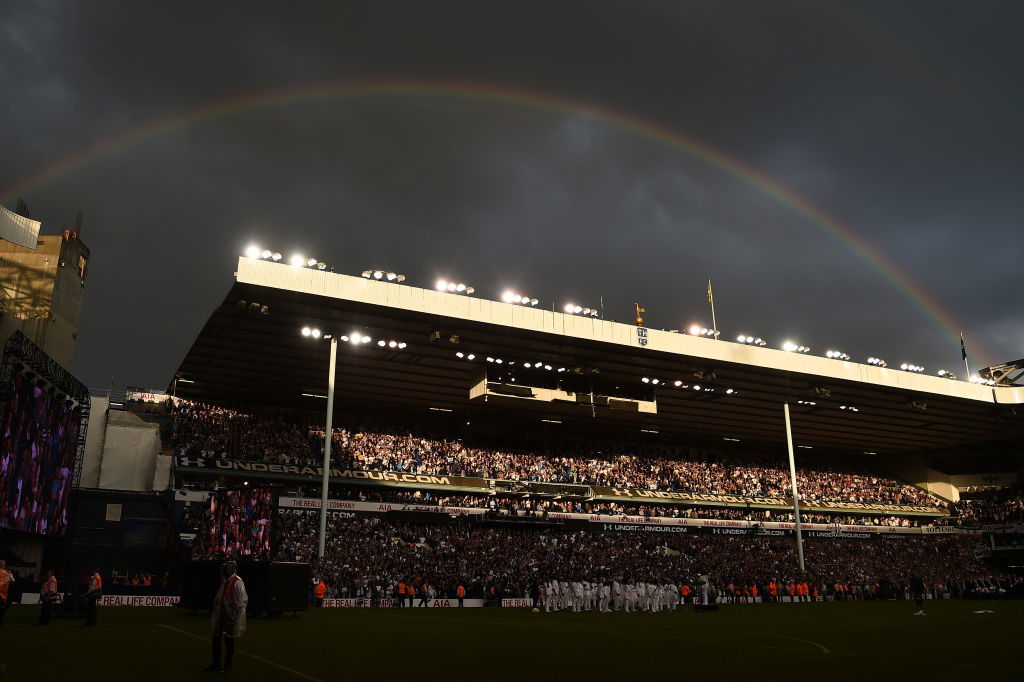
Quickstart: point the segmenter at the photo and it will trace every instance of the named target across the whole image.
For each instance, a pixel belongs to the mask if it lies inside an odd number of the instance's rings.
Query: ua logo
[[[199,458],[179,457],[177,461],[179,466],[184,467],[190,467],[201,468],[205,467],[205,461]]]

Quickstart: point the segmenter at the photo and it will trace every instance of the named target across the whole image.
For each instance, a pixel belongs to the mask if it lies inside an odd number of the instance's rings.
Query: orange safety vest
[[[758,596],[758,590],[756,585],[752,585],[750,590],[751,594],[754,598]]]
[[[57,580],[55,577],[49,577],[44,583],[42,590],[42,595],[44,601],[51,597],[55,597],[58,591]]]
[[[688,585],[683,585],[681,588],[681,594],[685,597],[689,595],[690,591],[690,589]]]
[[[143,577],[142,581],[144,586],[151,586],[152,584],[152,576],[148,575],[147,575]]]
[[[89,591],[102,590],[102,578],[99,573],[95,573],[91,577],[89,585]]]
[[[459,598],[464,598],[465,596],[465,588],[461,585],[459,585],[457,590],[457,594]]]
[[[12,574],[4,568],[0,573],[0,599],[6,600],[8,598],[9,590],[9,585],[12,578]]]
[[[323,581],[316,583],[315,590],[315,594],[317,598],[321,599],[325,598],[327,590],[326,585]]]
[[[413,584],[410,584],[406,586],[406,593],[410,596],[412,596],[416,594],[416,592],[415,588]]]
[[[404,583],[399,583],[398,586],[398,594],[403,596],[406,592],[406,588]]]

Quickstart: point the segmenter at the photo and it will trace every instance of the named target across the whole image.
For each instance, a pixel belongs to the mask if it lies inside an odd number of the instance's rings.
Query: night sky
[[[342,273],[386,267],[427,288],[441,275],[466,281],[489,299],[512,287],[537,297],[543,307],[604,302],[608,318],[630,321],[634,300],[645,304],[649,327],[674,329],[711,321],[705,294],[707,277],[713,277],[718,325],[725,339],[751,332],[778,348],[786,338],[811,346],[816,355],[837,348],[862,361],[869,355],[963,373],[957,334],[963,328],[973,368],[1024,357],[1024,195],[1022,2],[857,2],[498,2],[242,3],[230,10],[210,2],[4,2],[0,18],[1,131],[0,198],[9,209],[22,196],[50,234],[84,211],[83,241],[93,250],[74,372],[91,387],[165,386],[207,317],[229,289],[236,260],[248,244],[320,258]]]

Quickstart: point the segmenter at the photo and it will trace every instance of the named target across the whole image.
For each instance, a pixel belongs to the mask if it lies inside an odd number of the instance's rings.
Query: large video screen
[[[210,517],[205,532],[203,552],[207,557],[226,558],[269,559],[271,555],[271,528],[276,499],[276,489],[271,487],[254,487],[237,490],[218,490],[210,496]]]
[[[13,384],[3,423],[0,450],[0,528],[47,535],[63,535],[67,528],[67,508],[81,424],[80,412],[19,373],[14,375]]]

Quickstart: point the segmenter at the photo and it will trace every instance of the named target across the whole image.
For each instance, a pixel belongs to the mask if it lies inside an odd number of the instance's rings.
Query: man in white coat
[[[247,593],[243,581],[237,574],[237,564],[233,561],[226,561],[222,567],[222,581],[215,596],[211,617],[212,643],[212,663],[203,670],[210,672],[227,672],[231,669],[234,651],[234,641],[245,632],[246,622]],[[225,642],[225,654],[222,666],[221,660],[222,637]]]

